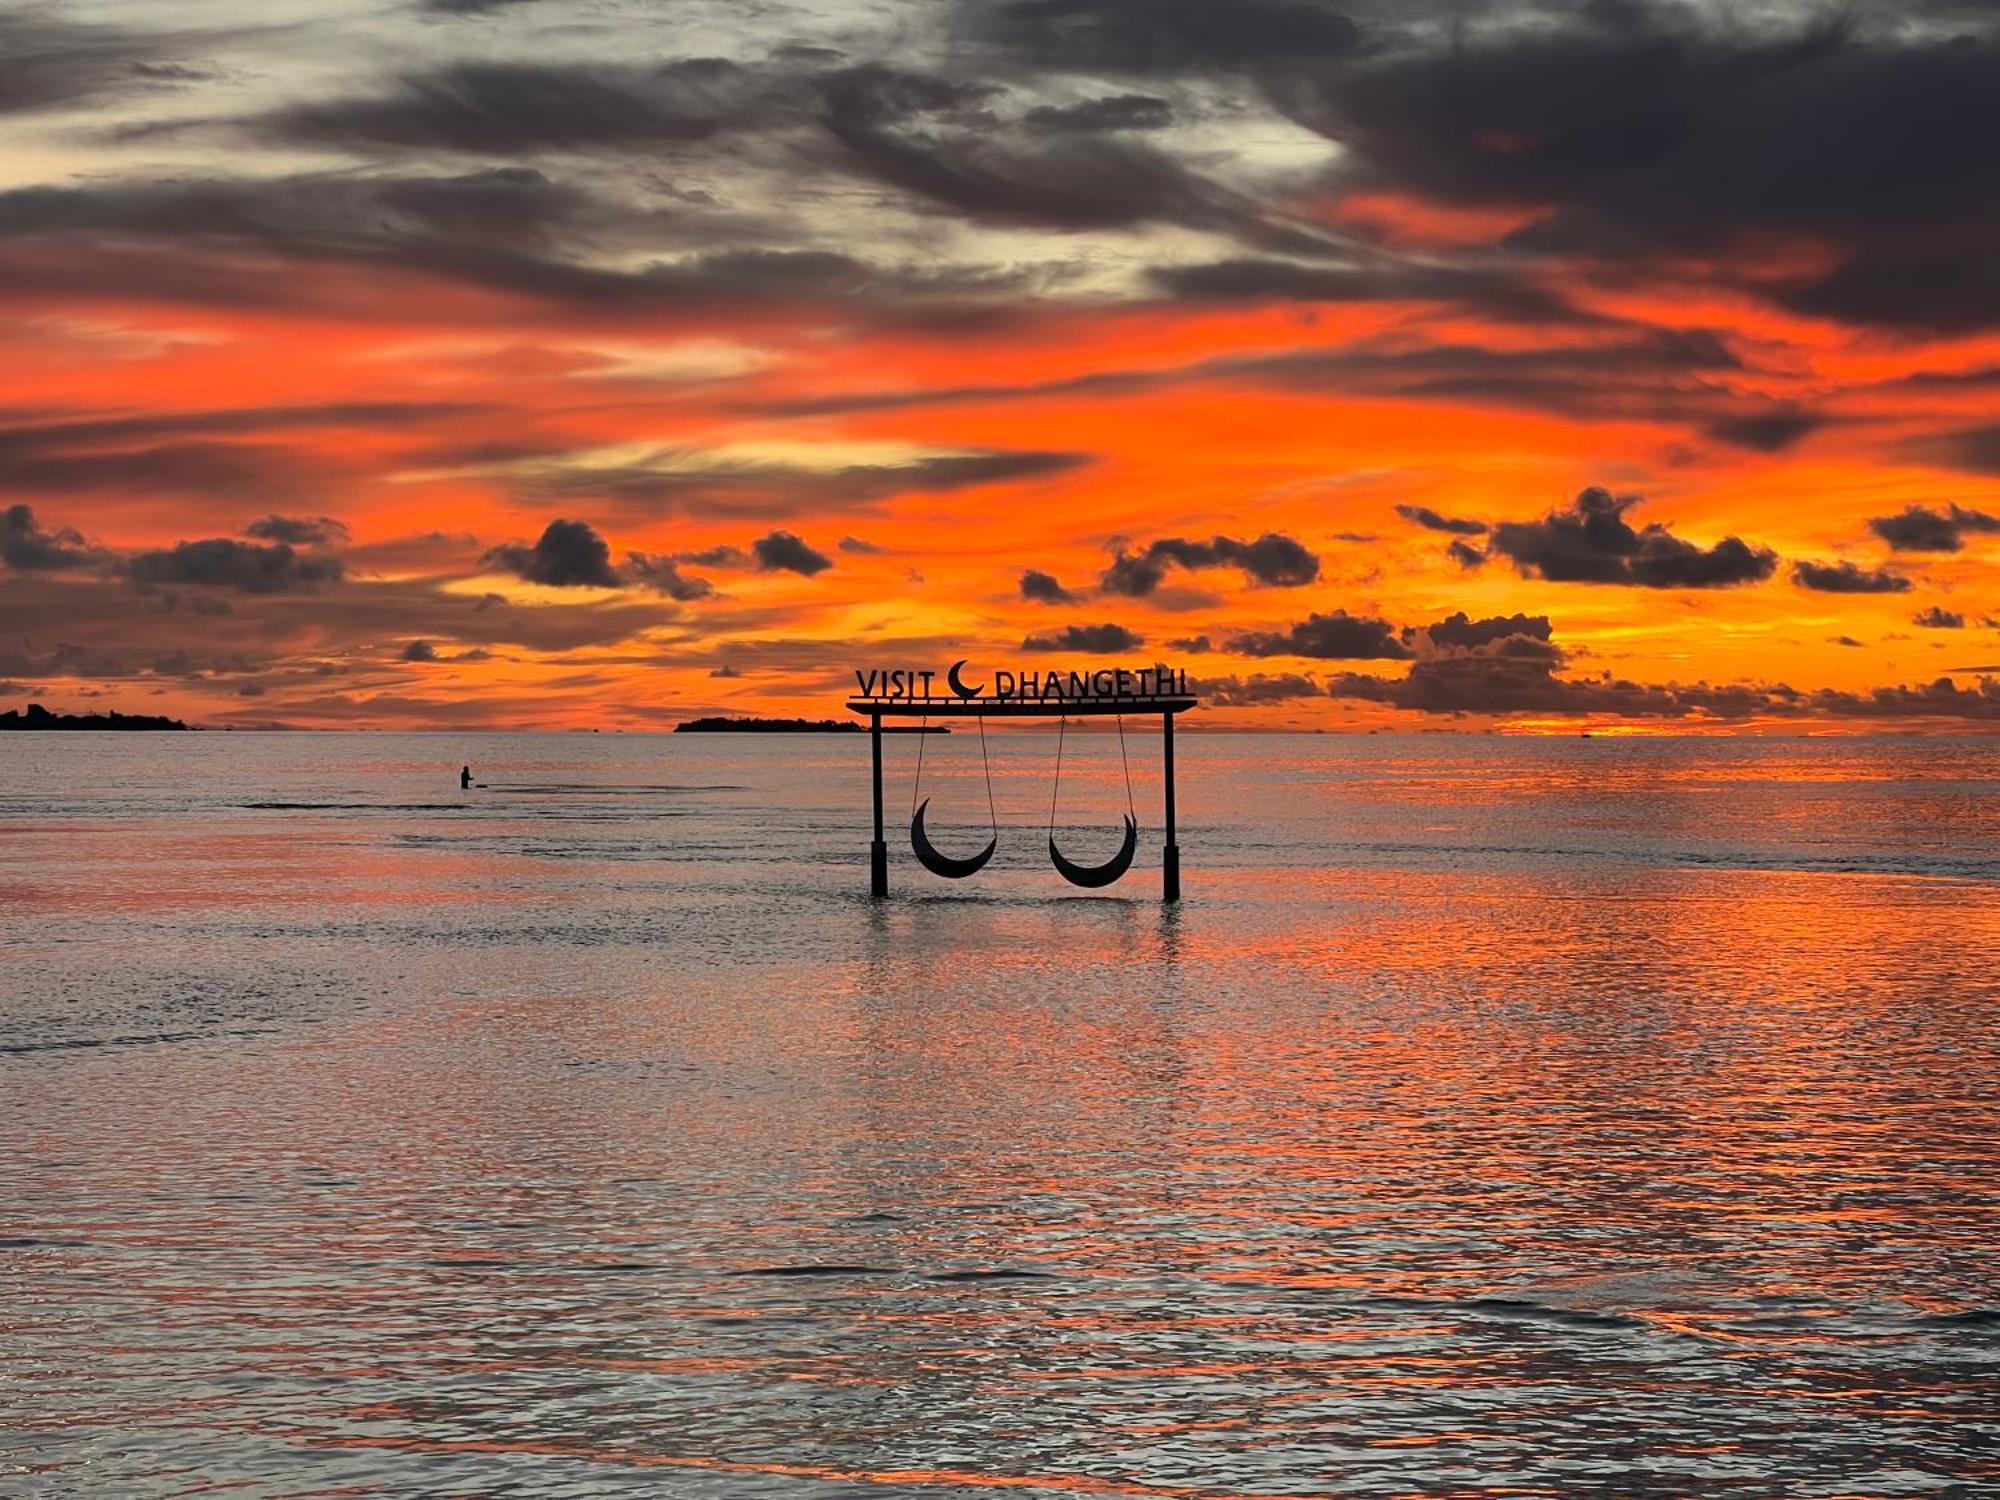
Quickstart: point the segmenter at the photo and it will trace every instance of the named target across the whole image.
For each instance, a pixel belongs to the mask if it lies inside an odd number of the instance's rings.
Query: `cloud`
[[[1941,607],[1933,606],[1913,616],[1913,622],[1920,627],[1938,629],[1962,629],[1965,625],[1965,617],[1962,613],[1946,610]]]
[[[1226,707],[1245,707],[1324,696],[1324,689],[1313,678],[1300,674],[1256,674],[1245,676],[1230,676],[1200,679],[1194,685],[1194,690],[1211,704]]]
[[[1825,418],[1820,414],[1787,407],[1722,417],[1711,421],[1705,429],[1709,435],[1725,443],[1759,452],[1776,453],[1790,448],[1825,424]]]
[[[950,493],[996,483],[1060,475],[1092,461],[1086,454],[1045,452],[989,452],[921,455],[902,462],[850,464],[829,468],[771,461],[738,460],[699,450],[661,449],[638,460],[606,461],[594,453],[538,456],[497,466],[492,472],[518,493],[530,500],[574,498],[614,503],[633,513],[771,517],[816,514],[834,506],[867,504],[905,493]]]
[[[138,32],[62,19],[53,7],[27,6],[0,13],[0,115],[71,108],[152,87],[171,78],[174,67],[168,60],[184,49],[186,40],[163,32]]]
[[[1024,639],[1020,649],[1031,652],[1070,652],[1082,654],[1112,654],[1134,650],[1144,645],[1143,638],[1125,627],[1111,623],[1095,625],[1073,625],[1051,635],[1031,635]]]
[[[425,13],[451,17],[481,16],[527,4],[539,3],[539,0],[417,0],[417,8]]]
[[[337,402],[318,405],[235,408],[109,416],[41,415],[9,420],[0,412],[0,488],[37,493],[83,494],[105,492],[267,497],[274,488],[295,490],[324,483],[332,463],[302,447],[241,439],[281,432],[395,428],[467,411],[461,403]]]
[[[1168,100],[1145,94],[1119,94],[1099,97],[1066,106],[1041,106],[1028,110],[1022,122],[1033,129],[1058,132],[1086,132],[1165,129],[1174,122],[1174,112]]]
[[[79,532],[67,527],[44,530],[39,524],[31,507],[23,502],[0,510],[0,562],[17,571],[53,571],[86,568],[103,560],[103,554],[87,545]]]
[[[529,582],[558,588],[577,587],[618,588],[624,581],[613,566],[609,544],[586,522],[564,519],[551,520],[533,546],[506,544],[491,549],[484,558]]]
[[[1849,594],[1907,593],[1914,585],[1910,579],[1887,568],[1865,569],[1846,559],[1833,564],[1801,560],[1794,564],[1793,579],[1800,587],[1821,592]]]
[[[1420,636],[1434,650],[1475,650],[1498,647],[1504,649],[1523,641],[1547,645],[1553,642],[1553,627],[1548,617],[1521,614],[1473,619],[1461,611],[1425,628]],[[1539,651],[1519,652],[1515,652],[1546,660],[1547,653]]]
[[[1553,582],[1579,582],[1663,588],[1716,588],[1756,582],[1770,577],[1778,560],[1771,549],[1751,546],[1733,535],[1706,549],[1672,535],[1664,526],[1654,522],[1638,532],[1625,519],[1625,512],[1640,502],[1639,495],[1615,497],[1600,487],[1584,489],[1570,506],[1534,522],[1501,522],[1492,529],[1491,550],[1511,559],[1522,576],[1537,576]]]
[[[1272,84],[1290,114],[1346,147],[1343,178],[1447,206],[1542,205],[1541,216],[1509,237],[1512,252],[1594,266],[1606,277],[1707,257],[1724,280],[1794,311],[1860,325],[1967,332],[2000,318],[2000,271],[1985,253],[2000,218],[1991,193],[1991,139],[2000,138],[2000,56],[1990,12],[1965,9],[1929,24],[1892,12],[1876,16],[1779,7],[1762,10],[1633,1],[1610,6],[1463,11],[1458,25],[1408,29],[1400,46],[1379,43],[1346,65],[1297,70]],[[1819,254],[1789,259],[1758,252],[1771,244],[1814,244]]]
[[[881,546],[853,536],[843,536],[836,545],[838,550],[851,555],[868,556],[884,555],[887,549]]]
[[[766,571],[787,571],[810,577],[833,566],[832,560],[808,545],[795,534],[778,529],[752,543],[751,551],[758,567]]]
[[[1160,538],[1135,554],[1120,548],[1113,562],[1100,577],[1106,591],[1129,597],[1143,597],[1156,591],[1171,566],[1192,570],[1228,566],[1240,568],[1254,585],[1298,588],[1318,578],[1321,560],[1294,537],[1267,532],[1250,543],[1219,535],[1205,542],[1179,538]]]
[[[1986,475],[2000,475],[2000,424],[1945,432],[1930,445],[1955,467]]]
[[[1447,517],[1428,507],[1408,504],[1399,504],[1394,507],[1397,514],[1406,520],[1427,529],[1462,536],[1484,535],[1491,529],[1486,523],[1476,520]]]
[[[1329,614],[1316,613],[1282,630],[1245,632],[1228,639],[1227,649],[1238,654],[1256,657],[1293,656],[1325,659],[1407,659],[1412,653],[1391,624],[1382,620],[1351,615],[1342,609]]]
[[[1023,599],[1043,603],[1057,604],[1073,602],[1075,596],[1068,590],[1064,588],[1054,575],[1035,569],[1027,569],[1021,575],[1019,581],[1019,592]]]
[[[381,93],[291,105],[255,123],[257,134],[286,143],[380,151],[385,148],[456,152],[484,157],[697,141],[752,115],[763,87],[753,75],[727,59],[709,58],[643,66],[577,62],[455,61],[430,70],[403,74]]]
[[[714,592],[713,586],[707,579],[681,574],[675,559],[654,556],[636,551],[629,554],[621,576],[622,581],[642,584],[678,602],[690,602],[711,597]]]
[[[419,663],[437,662],[440,658],[434,644],[427,640],[416,639],[408,642],[401,653],[400,659],[406,662]]]
[[[1066,71],[1167,74],[1248,68],[1277,63],[1303,63],[1347,56],[1363,44],[1363,32],[1345,13],[1312,0],[995,0],[970,8],[974,22],[985,39],[1034,62]]]
[[[1488,554],[1461,539],[1452,541],[1447,547],[1446,555],[1458,564],[1462,569],[1471,570],[1481,567],[1488,561]]]
[[[249,594],[269,594],[307,590],[344,579],[344,569],[338,558],[299,552],[286,542],[262,545],[227,538],[183,541],[168,549],[139,552],[125,559],[121,569],[131,581],[144,585],[181,585],[228,588]]]
[[[244,535],[258,539],[288,543],[299,546],[327,546],[348,540],[352,534],[346,524],[336,518],[325,516],[315,518],[295,517],[273,514],[248,523],[244,529]]]
[[[1896,552],[1954,552],[1962,550],[1966,533],[2000,534],[2000,518],[1953,504],[1941,511],[1912,504],[1896,515],[1869,519],[1868,526]]]

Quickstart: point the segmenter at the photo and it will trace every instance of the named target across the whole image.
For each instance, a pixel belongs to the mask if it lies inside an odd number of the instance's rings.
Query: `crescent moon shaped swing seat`
[[[937,849],[928,836],[925,820],[930,799],[926,797],[915,806],[910,829],[912,850],[919,863],[933,874],[945,879],[963,879],[977,873],[991,860],[997,849],[997,813],[994,805],[990,764],[988,757],[982,716],[978,719],[982,756],[988,795],[991,836],[985,847],[974,855],[962,858],[950,856]],[[917,771],[913,792],[913,803],[920,790],[926,734],[920,733]]]
[[[1079,887],[1092,889],[1110,886],[1127,873],[1136,854],[1138,830],[1132,798],[1131,778],[1123,733],[1121,713],[1118,718],[1118,735],[1128,803],[1121,846],[1111,859],[1097,866],[1079,865],[1064,856],[1056,843],[1055,834],[1056,805],[1059,794],[1063,747],[1067,718],[1066,714],[1060,724],[1055,783],[1052,793],[1049,834],[1049,851],[1053,865],[1066,881]]]
[[[910,833],[913,852],[922,866],[942,878],[961,879],[975,874],[991,860],[997,850],[997,831],[981,851],[970,857],[956,858],[939,851],[930,841],[924,824],[930,798],[925,798],[918,808],[912,820]]]

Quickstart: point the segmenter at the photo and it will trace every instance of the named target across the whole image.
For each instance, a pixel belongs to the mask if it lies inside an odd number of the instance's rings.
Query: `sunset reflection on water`
[[[1069,892],[1045,866],[1047,745],[1000,740],[1002,847],[988,878],[947,887],[895,852],[897,900],[865,901],[862,744],[637,739],[211,736],[186,749],[102,738],[0,768],[0,938],[14,985],[0,1016],[4,1470],[29,1493],[897,1494],[1012,1489],[1051,1495],[1923,1495],[1998,1483],[2000,1060],[2000,754],[1981,742],[1552,742],[1187,736],[1183,796],[1188,902],[1158,906],[1156,826],[1132,878],[1103,898]],[[1075,757],[1077,847],[1108,839],[1124,799],[1111,760],[1087,744]],[[937,756],[940,842],[976,826],[964,756]],[[439,794],[467,755],[495,780],[604,790]]]

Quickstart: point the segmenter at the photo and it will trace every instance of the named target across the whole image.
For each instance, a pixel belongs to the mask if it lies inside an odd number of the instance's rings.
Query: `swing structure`
[[[1127,873],[1136,854],[1138,830],[1124,730],[1124,717],[1157,714],[1161,720],[1164,843],[1162,859],[1162,901],[1176,902],[1181,898],[1174,767],[1174,718],[1198,705],[1195,697],[1185,691],[1163,692],[1116,691],[1069,696],[986,696],[982,689],[963,688],[957,675],[959,663],[950,674],[955,696],[870,693],[848,699],[847,708],[870,721],[874,831],[870,850],[871,898],[884,899],[889,895],[887,842],[885,837],[882,742],[885,718],[917,718],[926,729],[931,718],[977,718],[989,809],[990,838],[984,848],[968,856],[954,856],[935,848],[925,824],[931,799],[921,796],[925,735],[918,736],[918,767],[912,790],[911,846],[919,864],[941,878],[962,879],[979,872],[994,856],[1000,835],[985,734],[986,718],[1056,718],[1060,719],[1047,842],[1052,864],[1067,882],[1086,888],[1109,886]],[[1068,719],[1107,716],[1115,716],[1127,798],[1123,837],[1119,850],[1102,865],[1083,865],[1066,858],[1056,843],[1055,826]],[[1121,687],[1130,674],[1118,674]]]

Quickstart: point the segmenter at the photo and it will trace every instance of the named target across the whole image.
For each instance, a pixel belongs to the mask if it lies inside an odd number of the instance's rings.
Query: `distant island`
[[[860,733],[861,725],[853,720],[811,720],[796,718],[738,718],[715,716],[685,721],[676,726],[676,732],[831,733]]]
[[[25,711],[10,710],[0,715],[0,731],[186,731],[190,726],[180,721],[162,716],[130,715],[115,712],[69,715],[51,713],[40,704],[30,704]]]
[[[811,720],[796,718],[772,718],[712,716],[681,722],[674,732],[722,733],[860,733],[863,727],[857,720]],[[947,726],[885,726],[883,733],[917,733],[940,734],[950,733]]]

